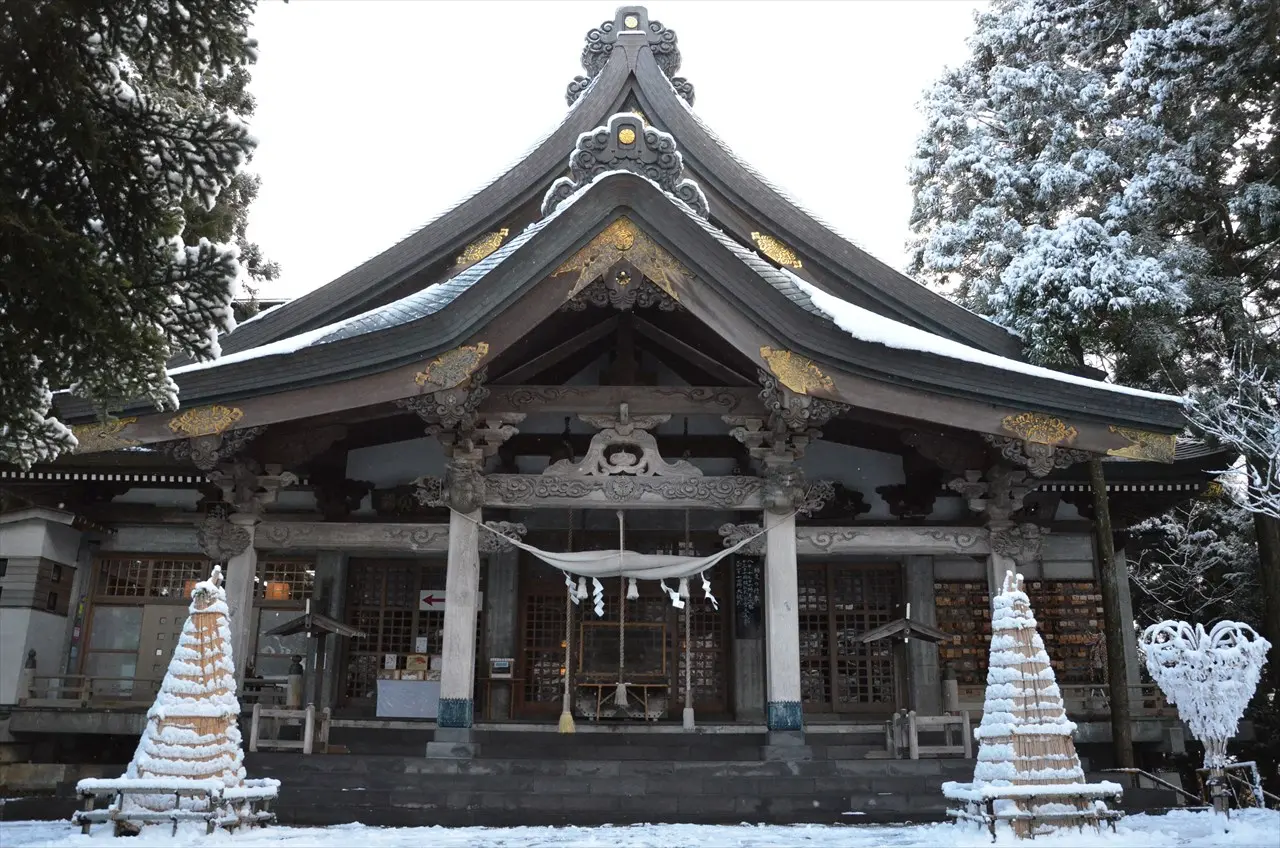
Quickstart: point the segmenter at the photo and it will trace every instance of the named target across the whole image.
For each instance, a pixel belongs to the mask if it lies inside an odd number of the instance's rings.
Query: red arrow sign
[[[429,593],[424,592],[420,594],[420,609],[428,609],[432,608],[437,604],[443,605],[445,602],[445,597],[439,597]]]

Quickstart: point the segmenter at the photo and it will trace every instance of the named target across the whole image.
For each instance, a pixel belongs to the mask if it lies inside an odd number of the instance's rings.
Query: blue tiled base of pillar
[[[470,728],[473,723],[473,701],[468,698],[440,698],[438,706],[437,726],[443,728]]]
[[[801,706],[799,701],[770,701],[767,706],[767,726],[770,731],[797,731],[803,729]]]

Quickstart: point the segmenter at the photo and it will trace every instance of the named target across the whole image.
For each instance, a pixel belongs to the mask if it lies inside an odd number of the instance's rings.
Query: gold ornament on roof
[[[468,245],[456,259],[455,266],[459,267],[473,264],[487,257],[499,248],[509,232],[508,228],[502,228],[485,235]]]
[[[78,442],[73,454],[84,454],[108,451],[140,444],[139,441],[122,437],[118,435],[130,424],[137,422],[137,417],[127,417],[101,422],[73,425],[71,429]]]
[[[678,286],[691,284],[694,277],[692,272],[643,232],[628,218],[620,216],[584,247],[563,263],[553,272],[552,277],[578,272],[577,278],[564,298],[568,302],[589,285],[612,269],[616,264],[624,260],[632,264],[652,283],[674,299],[679,301]]]
[[[629,145],[634,143],[636,139],[636,134],[633,128],[629,127],[622,127],[618,134],[618,139],[620,143]]]
[[[244,412],[238,408],[214,405],[212,406],[186,410],[168,422],[169,429],[176,435],[183,437],[195,437],[220,434],[242,419]]]
[[[1058,418],[1038,413],[1027,412],[1016,415],[1006,416],[1002,421],[1002,428],[1020,437],[1026,442],[1049,445],[1071,445],[1079,434],[1076,428],[1067,424]]]
[[[770,370],[785,387],[798,394],[808,394],[811,389],[823,389],[829,391],[834,389],[834,382],[817,365],[807,358],[787,350],[774,349],[768,346],[762,346],[759,353],[769,366]]]
[[[415,383],[420,386],[431,386],[438,389],[454,388],[472,375],[491,348],[486,342],[480,342],[474,345],[466,345],[446,352],[436,357],[415,375]]]
[[[1122,448],[1108,449],[1107,455],[1167,463],[1174,462],[1176,439],[1175,434],[1162,434],[1114,425],[1110,425],[1108,429],[1132,443]]]
[[[762,254],[785,267],[802,268],[802,262],[795,252],[788,246],[781,241],[770,235],[752,231],[751,236]]]

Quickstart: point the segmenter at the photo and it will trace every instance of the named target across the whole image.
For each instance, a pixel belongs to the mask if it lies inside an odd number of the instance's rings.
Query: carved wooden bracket
[[[453,387],[397,400],[396,405],[413,412],[428,425],[425,432],[436,437],[443,444],[447,456],[453,457],[478,453],[482,459],[494,455],[504,442],[519,432],[514,425],[524,420],[526,414],[507,412],[479,413],[478,408],[489,396],[489,390],[484,384],[487,377],[487,369],[480,369],[463,382]]]
[[[511,551],[514,547],[507,539],[521,540],[527,532],[526,524],[503,521],[489,521],[484,524],[499,535],[489,531],[481,533],[478,540],[478,548],[480,552],[485,553]]]
[[[989,528],[991,551],[1013,560],[1021,567],[1040,560],[1042,555],[1044,537],[1049,531],[1034,523],[1028,522],[1017,524],[1010,522],[991,522]]]
[[[718,528],[718,533],[723,539],[723,547],[729,548],[762,531],[761,524],[753,523],[739,524],[725,523]],[[741,556],[763,556],[766,551],[766,536],[760,536],[739,550]]]
[[[231,462],[225,462],[209,474],[209,481],[221,491],[223,501],[231,506],[235,512],[256,515],[261,514],[265,506],[275,502],[280,490],[298,482],[298,478],[290,472],[284,472],[280,465],[268,465],[263,467],[253,460],[242,459]]]
[[[1023,498],[1039,485],[1039,481],[1027,480],[1027,472],[996,464],[984,474],[980,471],[968,470],[963,476],[949,482],[948,487],[965,498],[971,511],[985,514],[988,520],[1005,520],[1023,507]]]
[[[647,430],[669,420],[669,415],[630,416],[628,404],[622,403],[617,416],[579,415],[580,419],[602,430],[593,437],[586,453],[580,461],[561,460],[550,465],[544,470],[543,475],[571,477],[625,475],[646,476],[701,477],[702,471],[685,460],[667,461],[661,456],[656,440]]]
[[[257,426],[199,436],[163,443],[163,448],[173,458],[180,461],[189,460],[200,470],[211,471],[220,463],[232,459],[251,441],[266,431],[266,426]]]
[[[1017,465],[1025,467],[1034,477],[1043,477],[1056,468],[1066,468],[1073,464],[1087,461],[1091,455],[1088,451],[1055,447],[1051,445],[991,434],[983,434],[984,440],[1000,451],[1001,456]]]

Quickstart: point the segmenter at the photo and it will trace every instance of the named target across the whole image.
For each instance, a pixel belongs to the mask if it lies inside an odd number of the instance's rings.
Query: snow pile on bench
[[[1022,576],[1008,572],[993,605],[991,648],[983,717],[975,735],[980,745],[972,784],[946,782],[942,789],[946,798],[965,802],[968,809],[949,811],[958,819],[986,822],[994,832],[996,820],[1008,821],[1017,836],[1025,837],[1053,825],[1076,827],[1115,817],[1102,799],[1118,799],[1123,787],[1111,782],[1087,783],[1072,738],[1076,725],[1067,719],[1061,693],[1022,584]]]
[[[89,779],[76,784],[81,795],[115,794],[120,806],[113,818],[126,821],[134,812],[140,824],[156,818],[153,814],[174,811],[211,812],[210,806],[273,799],[279,790],[277,781],[251,781],[246,785],[241,735],[238,725],[240,707],[236,692],[228,610],[220,565],[215,567],[209,580],[195,584],[186,622],[155,701],[147,715],[147,724],[124,777],[109,780]],[[238,821],[236,812],[228,808],[222,817]]]

